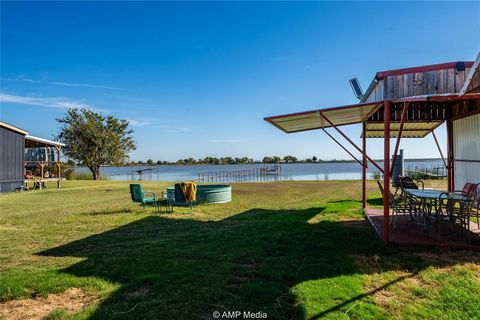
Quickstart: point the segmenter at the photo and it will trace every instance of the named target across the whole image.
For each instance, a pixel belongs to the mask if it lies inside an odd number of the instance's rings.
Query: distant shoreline
[[[174,166],[219,166],[242,165],[250,165],[254,164],[259,165],[280,165],[303,164],[312,164],[310,165],[319,164],[324,164],[347,163],[355,163],[355,160],[331,160],[327,161],[308,162],[306,161],[288,162],[271,163],[257,162],[250,163],[212,164],[207,164],[203,163],[199,164],[178,164],[174,163],[160,164],[155,164],[149,165],[145,163],[140,164],[116,166],[110,165],[100,166],[103,167],[151,167]],[[440,158],[415,158],[411,159],[406,159],[403,161],[412,162],[416,162],[439,161],[443,160]],[[374,161],[381,162],[384,160],[382,159],[374,159]],[[74,168],[83,167],[85,166],[77,165],[79,166],[74,166]]]

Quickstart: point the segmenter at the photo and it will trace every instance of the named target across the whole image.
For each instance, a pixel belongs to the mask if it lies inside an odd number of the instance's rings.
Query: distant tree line
[[[145,161],[131,161],[125,164],[130,166],[139,165],[146,165],[150,166],[157,165],[218,165],[241,164],[246,164],[261,163],[268,164],[291,163],[314,163],[337,162],[353,162],[350,160],[325,160],[319,159],[315,156],[300,160],[294,156],[288,155],[283,157],[277,156],[266,156],[260,161],[245,157],[240,158],[238,157],[210,157],[208,156],[202,159],[187,158],[178,160],[173,162],[149,159]]]

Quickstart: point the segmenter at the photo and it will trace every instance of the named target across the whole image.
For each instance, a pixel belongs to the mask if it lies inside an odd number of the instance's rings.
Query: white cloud
[[[230,143],[243,142],[247,140],[239,138],[237,139],[216,139],[210,140],[210,142],[215,143]]]
[[[32,83],[51,85],[59,86],[74,87],[78,87],[95,88],[99,89],[120,90],[124,90],[121,88],[102,85],[83,83],[59,82],[60,81],[44,81],[31,79],[22,77],[17,77],[19,78],[2,78],[2,80],[9,81],[25,82]]]
[[[86,104],[81,101],[74,101],[64,97],[52,97],[48,98],[42,97],[33,97],[12,95],[8,94],[0,93],[0,103],[9,103],[29,105],[38,106],[61,109],[72,108],[76,107],[79,108],[85,108],[92,109],[91,106]]]
[[[126,119],[129,123],[130,125],[135,126],[142,127],[144,126],[148,126],[152,124],[152,123],[148,121],[144,121],[131,119]]]

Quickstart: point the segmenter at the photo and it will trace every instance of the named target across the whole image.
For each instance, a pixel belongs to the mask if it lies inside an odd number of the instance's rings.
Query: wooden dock
[[[280,178],[281,174],[281,165],[274,165],[270,166],[266,165],[260,167],[244,169],[240,170],[229,170],[199,173],[197,181],[200,182],[247,182],[264,181],[268,181],[272,180],[272,176],[275,178]]]

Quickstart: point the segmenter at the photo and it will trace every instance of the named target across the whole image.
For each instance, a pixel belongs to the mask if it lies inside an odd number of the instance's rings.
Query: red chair
[[[454,193],[461,194],[466,196],[470,199],[473,200],[473,204],[471,210],[471,216],[475,217],[477,221],[477,228],[479,228],[480,230],[480,184],[469,183],[465,183],[464,188],[463,186],[462,190],[458,190],[454,191]]]
[[[476,184],[472,183],[465,183],[465,184],[461,191],[459,190],[454,191],[455,193],[459,193],[469,196],[467,197],[472,197],[475,195],[476,191]]]

